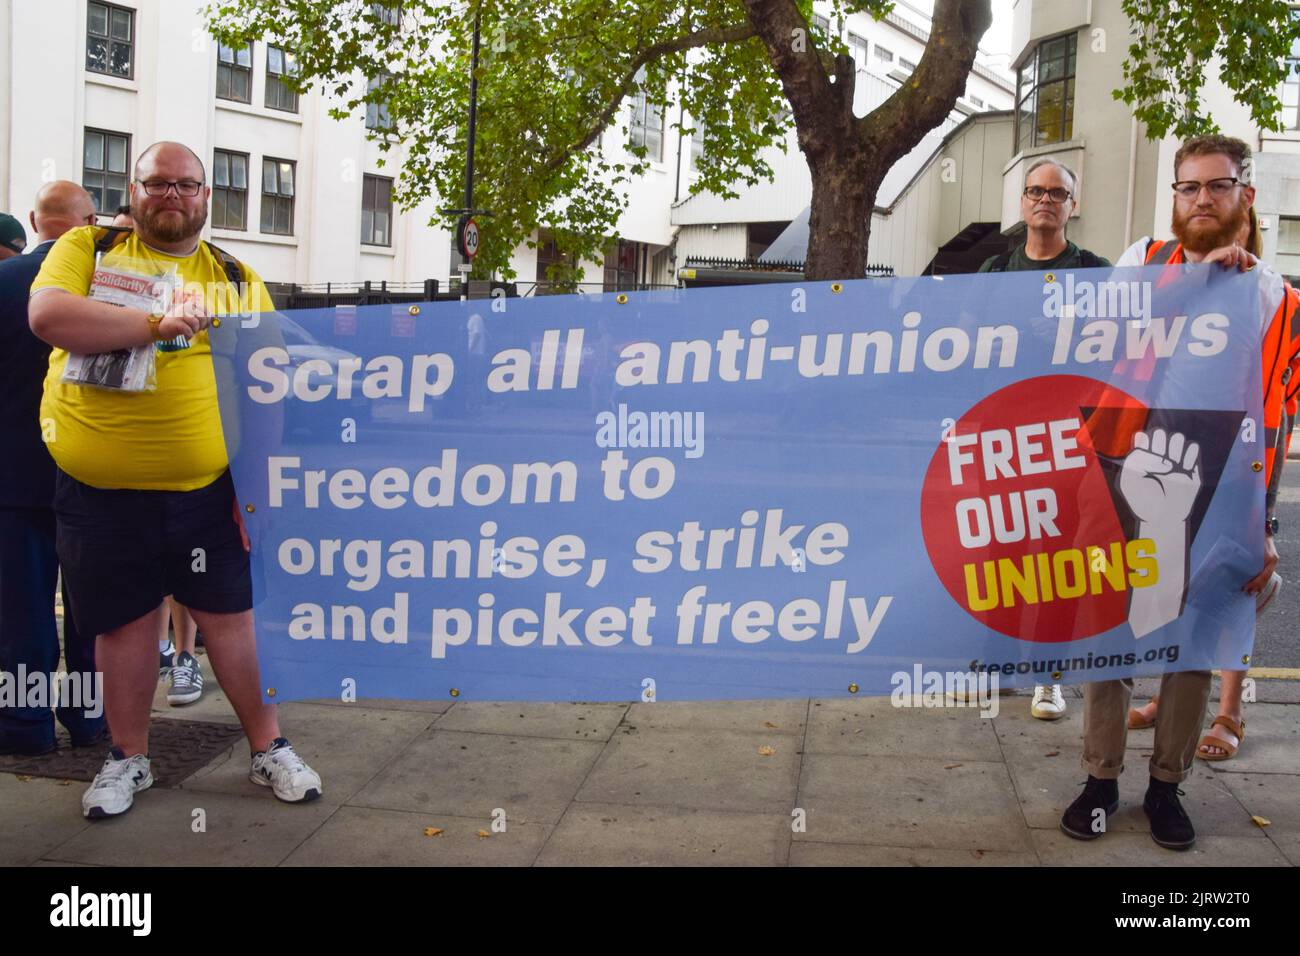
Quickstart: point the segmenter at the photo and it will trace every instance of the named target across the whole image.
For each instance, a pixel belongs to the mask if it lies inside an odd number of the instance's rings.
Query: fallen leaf
[[[1258,827],[1262,828],[1271,825],[1271,821],[1260,816],[1256,815],[1252,815],[1251,819]]]
[[[765,721],[764,724],[765,727],[771,729],[777,729],[778,725],[770,721]]]
[[[424,829],[424,835],[428,837],[433,837],[441,835],[444,831],[440,828],[429,826]]]
[[[17,780],[21,782],[30,782],[33,778],[29,775],[18,775]]]
[[[776,751],[774,747],[767,745],[763,745],[758,748],[758,754],[764,756],[770,756],[774,755]]]
[[[73,782],[69,779],[65,779],[60,781],[59,781],[58,785],[63,787],[70,786]]]
[[[490,832],[484,829],[479,829],[477,832],[477,836],[481,839],[485,839],[491,836]]]
[[[956,764],[947,765],[943,768],[946,770],[950,770],[963,766],[963,764],[959,763],[954,763]]]
[[[1052,757],[1057,756],[1061,753],[1058,749],[1045,754],[1046,757]]]

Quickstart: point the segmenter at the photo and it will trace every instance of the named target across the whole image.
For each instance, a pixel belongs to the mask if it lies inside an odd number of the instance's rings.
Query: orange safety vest
[[[1290,419],[1294,418],[1300,384],[1300,341],[1293,333],[1293,321],[1300,299],[1300,294],[1284,281],[1284,294],[1261,344],[1265,446],[1265,482],[1272,478],[1276,451],[1280,441],[1286,449],[1290,439]],[[1145,260],[1147,264],[1180,264],[1186,262],[1181,243],[1156,240],[1149,243]]]

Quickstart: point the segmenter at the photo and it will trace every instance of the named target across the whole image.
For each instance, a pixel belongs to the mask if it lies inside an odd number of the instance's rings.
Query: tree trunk
[[[864,277],[867,268],[871,215],[882,177],[864,169],[859,157],[847,156],[838,151],[821,159],[812,170],[812,191],[807,252],[805,258],[804,275],[810,279],[854,279]]]

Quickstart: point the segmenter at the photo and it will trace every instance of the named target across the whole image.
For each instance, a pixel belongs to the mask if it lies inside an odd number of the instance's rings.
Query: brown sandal
[[[1233,744],[1218,737],[1206,734],[1197,746],[1197,755],[1200,759],[1208,761],[1222,761],[1234,757],[1240,745],[1244,740],[1244,730],[1246,722],[1243,718],[1240,724],[1225,716],[1217,716],[1212,723],[1211,728],[1217,725],[1222,725],[1231,734],[1237,738],[1237,744]],[[1216,747],[1226,752],[1221,754],[1209,754],[1204,751],[1208,747]]]
[[[1140,708],[1130,708],[1127,722],[1129,730],[1138,730],[1147,729],[1155,725],[1156,719],[1154,716],[1148,719],[1142,714]],[[1153,698],[1154,701],[1159,698]]]

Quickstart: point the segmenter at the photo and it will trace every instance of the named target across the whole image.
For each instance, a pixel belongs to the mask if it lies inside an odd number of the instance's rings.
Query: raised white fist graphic
[[[1195,442],[1188,442],[1180,431],[1169,434],[1158,428],[1149,433],[1139,432],[1134,435],[1134,447],[1124,460],[1120,477],[1120,490],[1129,506],[1140,521],[1164,527],[1186,521],[1201,486],[1201,478],[1198,465],[1199,447]]]

